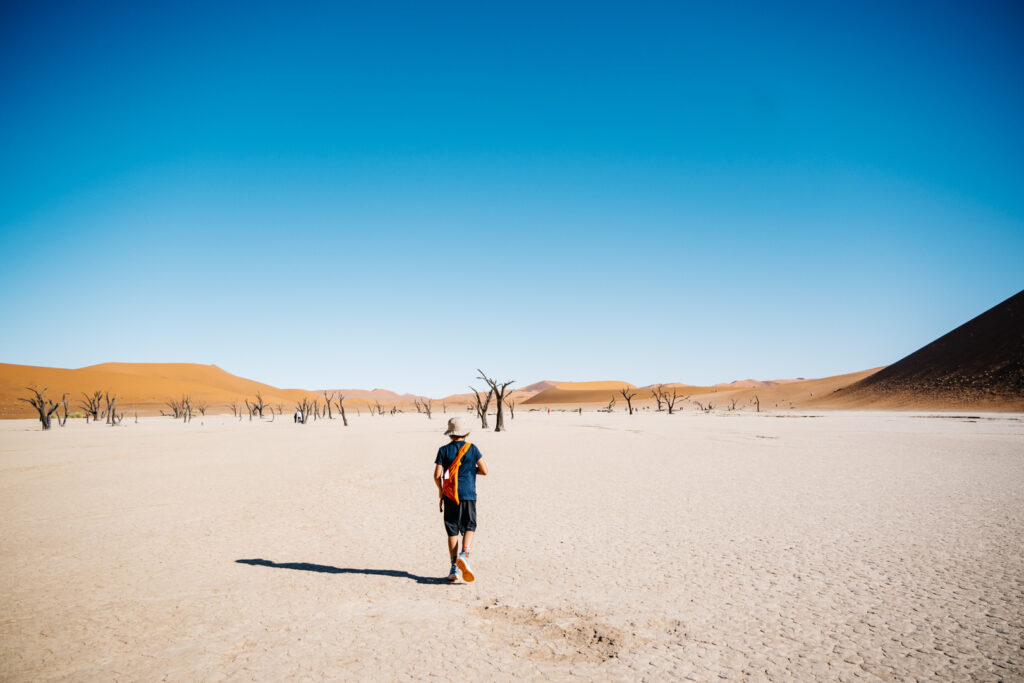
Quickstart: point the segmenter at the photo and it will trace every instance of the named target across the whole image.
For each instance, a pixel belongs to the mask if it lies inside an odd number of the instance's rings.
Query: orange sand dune
[[[764,380],[748,379],[716,384],[714,387],[719,388],[737,389],[742,388],[757,388],[773,386],[801,381],[805,381],[805,378],[798,378],[794,379],[784,379]]]
[[[659,387],[664,391],[675,391],[680,401],[675,407],[680,410],[698,409],[698,402],[706,406],[709,402],[717,409],[732,408],[734,398],[736,409],[753,410],[755,396],[761,401],[761,410],[780,408],[811,407],[815,398],[848,386],[876,372],[878,368],[870,370],[827,378],[787,382],[768,386],[726,388],[718,386],[697,386],[680,383],[669,383],[638,388],[625,382],[607,382],[563,383],[539,393],[523,403],[534,405],[568,405],[607,404],[614,395],[617,407],[626,407],[619,389],[626,386],[634,389],[637,395],[633,399],[634,407],[656,405],[653,388]]]
[[[506,395],[506,400],[513,400],[516,404],[524,403],[529,399],[541,392],[547,389],[557,386],[562,383],[545,380],[522,387],[510,387],[509,391]],[[450,405],[471,405],[475,404],[475,396],[470,392],[451,395],[438,400]],[[486,393],[484,389],[481,393],[482,398]]]
[[[475,405],[475,398],[473,393],[466,393],[454,394],[437,400],[436,402],[443,402],[449,406],[456,405]],[[510,388],[505,397],[506,401],[511,400],[518,404],[525,401],[537,393],[523,390]],[[480,392],[482,401],[486,396],[486,390]],[[495,405],[492,398],[491,407]]]
[[[46,396],[58,400],[63,393],[69,393],[75,413],[83,394],[98,390],[118,395],[118,404],[129,413],[156,414],[165,409],[167,402],[189,394],[195,402],[207,402],[209,414],[230,412],[229,403],[254,398],[259,391],[267,403],[280,407],[286,412],[293,410],[296,401],[304,397],[323,399],[321,394],[302,390],[282,389],[233,375],[216,366],[182,363],[107,363],[78,369],[0,364],[0,418],[22,418],[34,416],[34,409],[16,399],[30,395],[24,388],[31,386],[48,389]],[[352,402],[353,406],[366,404],[358,399]]]
[[[562,382],[545,380],[534,383],[521,388],[520,390],[524,392],[528,392],[535,394],[546,389],[556,386]]]
[[[624,401],[621,390],[625,388],[636,394],[632,401],[639,403],[654,400],[653,387],[660,387],[669,391],[675,390],[679,396],[709,391],[711,387],[697,387],[680,383],[670,383],[645,387],[638,387],[625,381],[596,381],[594,382],[565,382],[541,392],[524,402],[531,405],[596,404],[606,404],[614,397],[618,404]]]
[[[823,378],[789,382],[770,386],[748,387],[733,389],[713,387],[701,392],[695,392],[686,403],[683,409],[698,409],[698,402],[706,407],[709,403],[713,405],[715,410],[727,410],[733,407],[733,399],[737,410],[755,410],[755,399],[760,399],[760,410],[805,409],[821,407],[820,398],[841,390],[877,372],[883,368],[874,368],[868,370]]]
[[[371,402],[378,401],[392,403],[412,403],[417,400],[421,400],[427,397],[410,394],[399,394],[393,391],[378,388],[373,390],[351,389],[332,389],[326,390],[329,394],[333,393],[343,395],[347,398],[356,399],[366,399]]]

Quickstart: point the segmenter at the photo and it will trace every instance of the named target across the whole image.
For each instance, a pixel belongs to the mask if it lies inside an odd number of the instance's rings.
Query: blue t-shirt
[[[477,463],[483,457],[475,445],[471,444],[469,449],[463,457],[458,474],[458,492],[459,500],[476,500],[476,483]],[[464,441],[455,441],[440,447],[434,463],[442,466],[446,470],[452,464],[457,456],[458,452],[465,443]]]

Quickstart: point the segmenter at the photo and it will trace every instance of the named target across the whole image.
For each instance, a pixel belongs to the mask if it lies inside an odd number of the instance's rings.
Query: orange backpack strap
[[[445,497],[452,499],[458,505],[460,502],[458,496],[458,475],[463,457],[468,451],[472,444],[466,442],[459,450],[453,462],[447,469],[442,491]]]

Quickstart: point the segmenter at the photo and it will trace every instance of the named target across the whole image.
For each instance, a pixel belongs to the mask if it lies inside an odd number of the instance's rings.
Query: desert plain
[[[449,565],[431,472],[446,414],[350,415],[347,429],[335,418],[299,425],[286,418],[240,421],[230,415],[197,416],[190,423],[149,416],[114,427],[77,420],[45,433],[31,420],[0,420],[0,677],[9,681],[82,680],[298,680],[571,678],[594,680],[1020,680],[1024,675],[1024,418],[1021,414],[770,410],[765,412],[601,413],[519,409],[503,434],[480,430],[470,435],[489,463],[491,475],[479,480],[479,528],[472,558],[478,578],[473,584],[444,582]]]

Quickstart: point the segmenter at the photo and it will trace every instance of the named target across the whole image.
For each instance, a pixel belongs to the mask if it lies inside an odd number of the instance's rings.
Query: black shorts
[[[457,536],[466,532],[476,530],[476,500],[463,500],[458,504],[446,497],[444,501],[444,525],[448,536]]]

